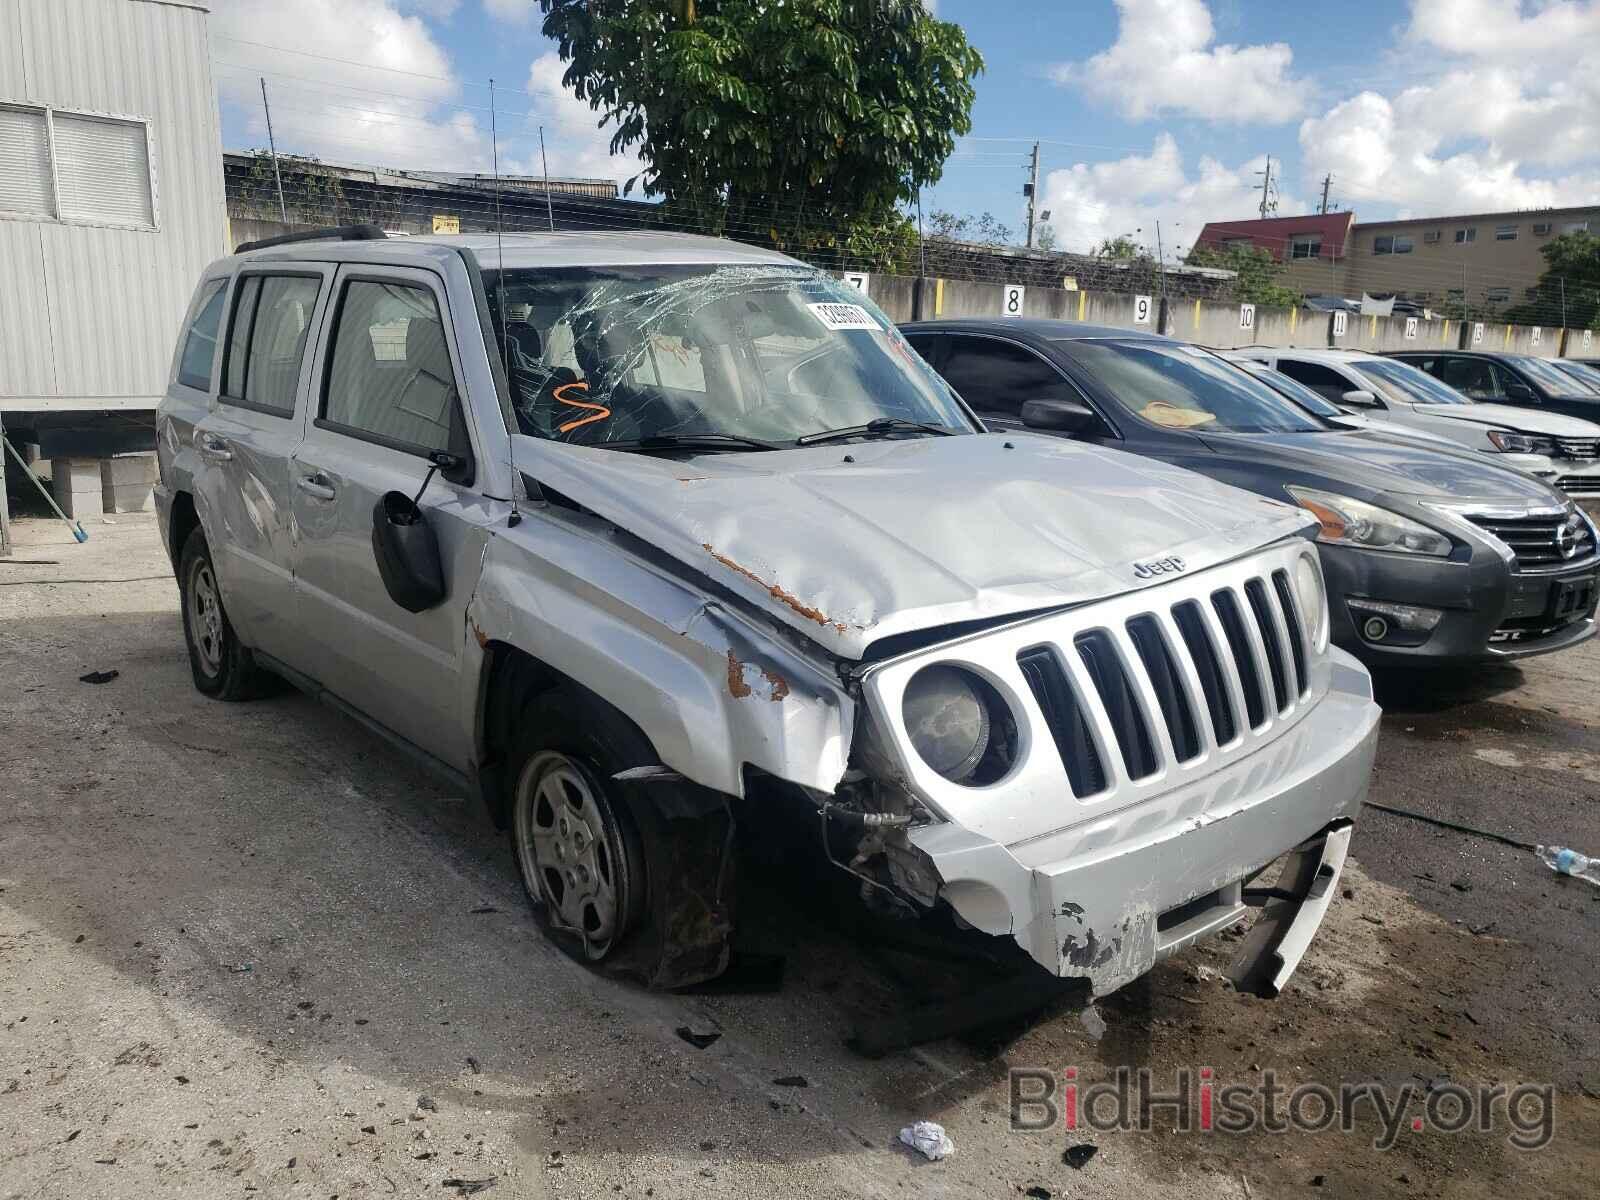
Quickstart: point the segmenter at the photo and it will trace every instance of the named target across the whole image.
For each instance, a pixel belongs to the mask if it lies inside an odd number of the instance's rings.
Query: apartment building
[[[1207,223],[1196,244],[1221,248],[1236,244],[1258,245],[1286,264],[1283,282],[1308,294],[1391,295],[1433,305],[1464,301],[1475,310],[1489,311],[1540,298],[1537,286],[1546,264],[1539,248],[1558,235],[1576,231],[1600,232],[1600,206],[1469,214],[1362,223],[1349,212]],[[1559,307],[1559,296],[1544,298]]]

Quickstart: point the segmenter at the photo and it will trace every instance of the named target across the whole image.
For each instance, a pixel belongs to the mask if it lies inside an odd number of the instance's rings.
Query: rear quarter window
[[[211,388],[217,341],[224,301],[226,281],[217,280],[205,284],[201,290],[194,316],[182,335],[182,348],[177,375],[178,382],[184,386],[208,392]]]

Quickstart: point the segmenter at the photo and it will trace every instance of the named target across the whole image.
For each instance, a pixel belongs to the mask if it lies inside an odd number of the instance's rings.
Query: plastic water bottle
[[[1591,858],[1567,847],[1538,845],[1535,850],[1538,857],[1556,873],[1580,878],[1600,887],[1600,859]]]

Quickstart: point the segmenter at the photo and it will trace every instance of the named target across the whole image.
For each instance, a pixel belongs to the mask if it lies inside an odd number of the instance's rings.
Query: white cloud
[[[461,0],[399,0],[402,7],[413,8],[430,17],[440,20],[447,20],[452,17],[460,4]]]
[[[489,160],[489,138],[475,110],[485,101],[464,102],[449,59],[421,17],[404,13],[394,0],[342,0],[337,6],[318,0],[213,0],[210,22],[213,62],[221,97],[244,110],[250,133],[259,146],[267,142],[258,77],[265,74],[271,96],[274,131],[281,151],[335,161],[442,170],[484,170]]]
[[[601,177],[615,179],[621,184],[643,169],[637,157],[630,152],[613,158],[608,147],[615,126],[599,127],[600,115],[561,84],[564,66],[556,52],[546,52],[531,63],[527,83],[532,106],[527,119],[530,125],[544,124],[550,172],[553,176]],[[537,174],[538,164],[536,158],[532,169]]]
[[[1523,5],[1513,0],[1415,0],[1401,48],[1408,62],[1435,65],[1438,73],[1394,94],[1365,91],[1302,123],[1298,134],[1307,177],[1333,171],[1336,191],[1353,205],[1392,206],[1402,213],[1487,210],[1594,203],[1600,192],[1600,2]]]
[[[1127,234],[1154,251],[1157,245],[1156,222],[1161,221],[1163,247],[1169,261],[1173,261],[1192,244],[1206,221],[1232,219],[1253,213],[1260,198],[1260,180],[1254,173],[1263,169],[1264,159],[1255,159],[1231,168],[1211,156],[1200,157],[1192,176],[1186,169],[1176,141],[1169,133],[1158,136],[1150,153],[1094,164],[1082,163],[1046,174],[1040,208],[1048,211],[1059,249],[1087,253],[1105,240]],[[1301,201],[1287,196],[1280,198],[1280,211],[1298,211]]]
[[[533,0],[483,0],[484,9],[492,18],[509,23],[521,25],[528,23],[536,6]]]
[[[1308,87],[1291,73],[1293,54],[1289,46],[1279,43],[1249,46],[1217,45],[1211,13],[1203,0],[1116,0],[1119,16],[1118,39],[1108,49],[1080,63],[1061,64],[1052,69],[1052,76],[1060,85],[1078,88],[1130,119],[1139,120],[1170,114],[1233,123],[1282,123],[1293,119],[1303,112]]]

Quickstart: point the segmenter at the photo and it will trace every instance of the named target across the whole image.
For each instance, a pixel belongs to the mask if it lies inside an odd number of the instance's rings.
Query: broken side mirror
[[[1024,402],[1020,413],[1023,424],[1030,428],[1056,432],[1073,433],[1083,432],[1093,427],[1097,419],[1095,412],[1081,401],[1069,399],[1038,399]]]
[[[446,479],[463,468],[467,460],[445,451],[434,451],[428,455],[430,467],[415,497],[396,491],[385,492],[373,509],[372,547],[380,576],[391,598],[406,611],[416,613],[433,607],[443,600],[447,592],[435,532],[418,504],[435,472],[445,473]]]

